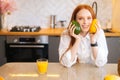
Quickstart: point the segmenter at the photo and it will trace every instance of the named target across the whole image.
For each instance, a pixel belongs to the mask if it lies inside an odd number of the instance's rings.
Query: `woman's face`
[[[92,20],[92,16],[90,12],[86,9],[83,9],[79,11],[76,16],[76,21],[79,22],[80,25],[83,33],[87,33],[89,30]]]

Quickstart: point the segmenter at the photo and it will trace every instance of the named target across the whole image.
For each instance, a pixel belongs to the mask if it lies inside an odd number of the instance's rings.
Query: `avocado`
[[[76,26],[74,33],[77,35],[81,32],[81,28],[79,23],[77,21],[73,20],[72,22],[73,23],[71,24]]]

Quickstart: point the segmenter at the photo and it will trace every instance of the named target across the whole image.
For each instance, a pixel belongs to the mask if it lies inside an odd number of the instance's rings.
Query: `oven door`
[[[7,62],[34,62],[37,60],[35,59],[42,58],[47,58],[48,60],[48,44],[20,44],[16,43],[18,44],[14,43],[11,43],[7,44],[6,42],[6,52]]]

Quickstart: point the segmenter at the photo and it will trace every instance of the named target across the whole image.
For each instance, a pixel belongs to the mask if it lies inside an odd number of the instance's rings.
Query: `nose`
[[[84,19],[84,22],[82,23],[86,24],[87,23],[87,19]]]

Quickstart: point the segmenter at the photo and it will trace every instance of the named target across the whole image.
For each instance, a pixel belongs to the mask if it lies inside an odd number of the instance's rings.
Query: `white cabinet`
[[[120,37],[108,37],[106,38],[109,52],[108,57],[108,63],[117,63],[120,58]]]

